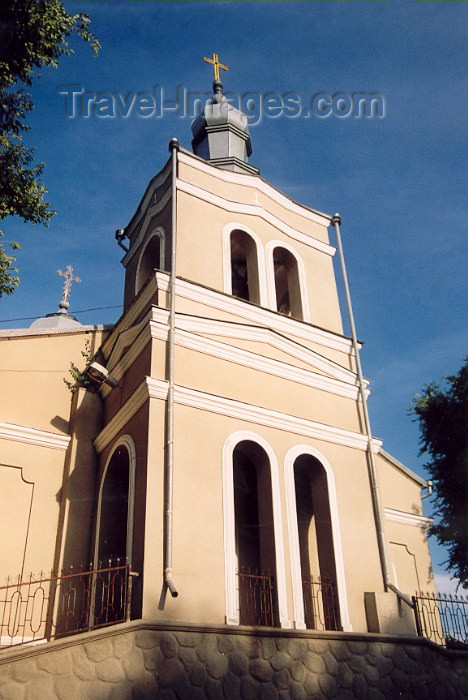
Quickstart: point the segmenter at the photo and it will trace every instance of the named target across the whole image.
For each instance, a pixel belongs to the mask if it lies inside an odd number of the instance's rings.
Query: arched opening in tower
[[[299,456],[294,463],[294,472],[302,583],[306,628],[335,630],[340,629],[339,611],[337,591],[336,569],[327,477],[325,470],[320,462],[313,456],[305,454]]]
[[[276,247],[273,252],[276,299],[277,310],[281,313],[302,320],[303,314],[299,277],[298,264],[297,260],[291,252],[281,247]]]
[[[251,236],[245,232],[240,230],[236,230],[231,233],[230,239],[231,259],[231,272],[232,294],[239,298],[259,304],[260,302],[260,296],[257,249],[255,242]]]
[[[236,531],[236,551],[238,570],[238,599],[240,624],[253,625],[274,626],[278,625],[278,613],[276,575],[276,561],[270,465],[266,451],[253,441],[243,441],[236,446],[233,456],[235,521]]]
[[[101,491],[98,549],[98,560],[103,564],[110,561],[114,562],[117,558],[125,564],[127,553],[127,538],[129,507],[129,454],[127,449],[124,445],[120,445],[113,454],[107,469]]]
[[[153,273],[155,269],[162,269],[161,252],[161,238],[157,235],[153,235],[148,242],[141,255],[138,267],[136,291],[138,292]]]

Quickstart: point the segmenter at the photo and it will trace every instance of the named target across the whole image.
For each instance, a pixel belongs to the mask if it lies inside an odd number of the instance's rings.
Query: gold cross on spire
[[[214,79],[216,81],[220,81],[220,68],[224,70],[229,70],[228,66],[225,65],[219,62],[219,58],[217,53],[212,53],[212,59],[204,57],[204,61],[209,63],[213,65]]]
[[[61,270],[57,270],[57,274],[65,278],[63,291],[62,298],[62,303],[68,304],[68,298],[70,294],[72,282],[74,281],[80,283],[81,279],[73,275],[73,268],[70,264],[66,268],[65,272]]]

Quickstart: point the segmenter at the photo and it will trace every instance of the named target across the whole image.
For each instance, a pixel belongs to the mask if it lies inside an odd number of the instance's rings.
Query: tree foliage
[[[435,486],[434,509],[435,521],[430,531],[447,550],[449,554],[446,566],[460,580],[463,587],[468,588],[468,522],[466,501],[468,477],[468,357],[457,375],[447,377],[444,389],[434,382],[425,387],[422,394],[414,395],[412,409],[419,420],[421,453],[429,455],[430,459],[425,466]]]
[[[99,43],[89,29],[90,19],[84,14],[69,15],[60,0],[1,0],[0,5],[0,221],[9,216],[17,215],[27,222],[46,225],[55,212],[44,198],[47,191],[41,180],[44,164],[34,164],[34,149],[24,146],[23,135],[30,128],[25,121],[33,106],[31,96],[26,90],[40,74],[40,70],[45,66],[56,67],[61,56],[74,53],[69,44],[70,37],[75,33],[92,46],[95,55],[100,49]],[[0,242],[0,294],[11,294],[19,282],[14,265],[15,259]],[[6,243],[12,251],[20,246],[14,242]]]

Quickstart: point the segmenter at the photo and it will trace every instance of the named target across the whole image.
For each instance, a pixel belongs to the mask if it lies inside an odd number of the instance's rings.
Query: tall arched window
[[[94,563],[95,574],[92,579],[89,624],[98,626],[111,621],[123,621],[127,613],[127,598],[132,555],[135,468],[135,452],[133,440],[128,436],[123,436],[113,451],[104,469],[99,491],[98,500]]]
[[[135,290],[137,294],[155,269],[164,269],[164,231],[159,226],[150,236],[140,256],[137,268],[136,277],[136,285]]]
[[[126,560],[131,563],[133,527],[133,510],[135,467],[135,451],[133,442],[129,436],[124,436],[112,453],[104,471],[99,491],[98,501],[95,556],[95,567],[100,562],[104,562],[118,558],[122,561]]]
[[[284,549],[278,464],[275,454],[271,447],[261,436],[249,431],[240,431],[230,435],[223,448],[223,494],[226,594],[226,623],[236,625],[240,623],[262,625],[278,624],[282,627],[289,628],[291,624],[288,614],[284,557]]]
[[[334,476],[331,466],[322,454],[312,446],[302,444],[291,448],[285,458],[286,501],[289,527],[292,582],[295,626],[299,628],[340,629],[352,631],[349,616],[338,510]]]
[[[256,244],[252,237],[244,231],[240,230],[234,230],[230,235],[231,273],[232,294],[236,297],[260,304],[260,290],[257,249]]]
[[[239,613],[240,624],[273,626],[278,624],[278,609],[276,579],[276,561],[271,479],[269,460],[265,450],[255,442],[244,441],[238,443],[233,453],[234,504],[235,512],[236,552],[238,569]]]
[[[302,582],[305,622],[307,628],[334,630],[340,629],[340,625],[336,579],[336,571],[327,478],[324,468],[318,460],[310,455],[306,454],[298,456],[294,464],[294,475]]]
[[[127,550],[127,531],[129,488],[129,458],[128,451],[125,446],[121,445],[114,452],[106,472],[101,493],[98,550],[98,561],[105,562],[118,558],[125,561]]]
[[[275,282],[276,302],[276,307],[279,312],[301,320],[303,319],[303,309],[299,277],[298,262],[295,256],[288,249],[281,247],[275,247],[273,253],[274,277]]]

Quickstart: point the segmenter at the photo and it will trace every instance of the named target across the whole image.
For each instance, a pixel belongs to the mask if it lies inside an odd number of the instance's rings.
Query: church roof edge
[[[333,215],[326,213],[297,201],[292,198],[277,187],[258,174],[236,172],[221,170],[204,159],[194,154],[180,145],[180,153],[189,158],[213,170],[213,175],[223,178],[223,177],[246,178],[253,178],[257,179],[289,201],[294,205],[331,222]],[[149,192],[158,178],[164,175],[161,181],[161,184],[165,181],[170,172],[171,166],[171,155],[162,167],[151,179],[146,188],[144,193],[126,227],[124,231],[129,231],[141,213],[142,206]]]
[[[94,325],[82,325],[74,327],[52,328],[32,328],[4,329],[0,330],[0,341],[7,340],[11,340],[30,337],[59,336],[83,334],[88,334],[92,332],[105,331],[110,331],[114,328],[114,324],[96,324]]]
[[[239,172],[223,171],[219,169],[208,161],[194,154],[181,146],[180,148],[180,152],[204,165],[213,169],[214,173],[221,177],[228,175],[229,177],[233,176],[243,178],[255,178],[259,180],[269,187],[274,190],[287,199],[293,204],[310,212],[329,220],[331,222],[333,215],[320,211],[302,203],[298,202],[260,175],[258,174],[243,173]]]
[[[427,481],[422,477],[421,477],[412,470],[406,466],[381,447],[379,450],[379,454],[391,463],[391,464],[404,473],[410,478],[417,483],[423,488],[427,486]]]

